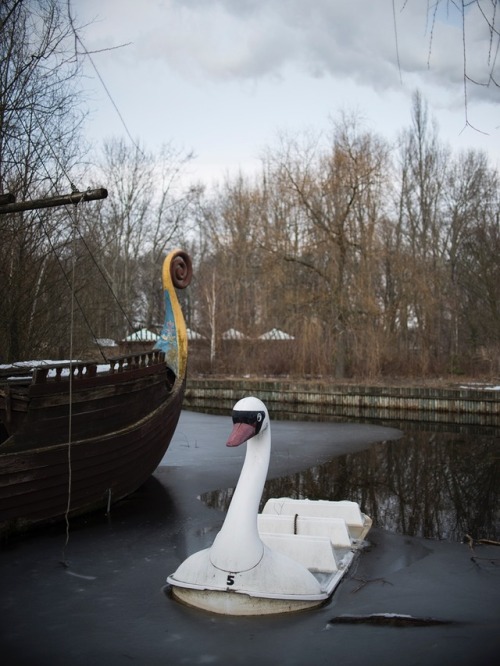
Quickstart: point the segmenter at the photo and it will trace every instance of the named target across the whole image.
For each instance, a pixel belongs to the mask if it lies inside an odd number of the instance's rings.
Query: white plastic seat
[[[333,546],[344,548],[351,546],[351,540],[346,522],[343,518],[336,518],[296,515],[275,515],[271,513],[258,514],[258,528],[260,534],[282,534],[308,536],[319,536],[328,538]]]
[[[285,555],[306,567],[310,572],[319,572],[332,573],[338,570],[334,549],[328,537],[316,537],[296,535],[276,534],[264,534],[260,535],[264,544],[273,550]]]
[[[355,502],[347,501],[309,500],[307,499],[301,500],[286,498],[271,498],[265,504],[262,514],[279,515],[289,515],[303,517],[332,518],[340,518],[345,520],[351,539],[358,539],[363,538],[372,522],[360,511],[359,505]]]

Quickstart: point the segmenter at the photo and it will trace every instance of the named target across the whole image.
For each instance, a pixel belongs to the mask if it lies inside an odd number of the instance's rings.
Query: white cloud
[[[352,78],[375,89],[400,86],[400,74],[426,74],[441,85],[462,85],[464,68],[462,27],[459,12],[454,3],[441,0],[436,17],[432,12],[433,4],[415,0],[394,0],[394,17],[392,0],[351,0],[347,3],[324,0],[171,0],[139,3],[135,0],[73,0],[73,9],[89,18],[98,17],[87,33],[91,49],[121,42],[133,42],[130,52],[137,59],[158,59],[184,75],[217,79],[249,79],[281,73],[284,66],[291,64],[315,76],[328,75]],[[495,43],[490,43],[490,32],[482,14],[473,4],[467,13],[466,35],[467,65],[473,78],[485,83],[495,54]],[[481,87],[473,87],[471,95],[489,94]],[[497,63],[496,70],[500,79],[500,67]]]
[[[119,3],[121,19],[133,21],[134,29],[141,37],[137,43],[137,56],[159,58],[186,75],[210,77],[216,79],[251,78],[280,73],[285,64],[293,64],[317,76],[328,74],[341,77],[351,77],[376,89],[399,85],[399,65],[403,73],[429,73],[432,79],[445,85],[463,85],[463,45],[460,15],[454,3],[442,1],[435,17],[432,13],[432,4],[416,0],[395,0],[395,30],[392,1],[354,0],[347,2],[296,0],[222,0],[218,1],[179,0],[141,5],[142,12],[138,12],[138,3],[126,0]],[[467,14],[467,59],[471,74],[483,82],[489,70],[488,60],[494,55],[490,50],[490,34],[482,14],[472,5]],[[470,94],[484,94],[484,90],[476,87]],[[104,7],[114,3],[108,0]]]
[[[82,36],[90,50],[131,42],[126,48],[96,54],[95,61],[134,137],[139,136],[150,145],[173,139],[198,153],[200,163],[212,173],[254,162],[279,129],[323,128],[339,108],[355,108],[367,116],[372,129],[390,137],[409,123],[411,92],[418,86],[437,118],[445,139],[452,138],[455,147],[475,146],[487,149],[498,160],[498,120],[497,106],[500,93],[497,87],[468,86],[469,121],[490,135],[475,133],[469,129],[461,134],[465,123],[462,36],[461,20],[454,3],[441,0],[435,18],[431,12],[434,5],[420,0],[394,0],[396,27],[395,33],[392,0],[143,0],[72,0],[72,8],[85,22],[94,20]],[[469,74],[481,80],[486,77],[494,57],[487,26],[474,5],[467,14],[467,53]],[[102,93],[96,104],[94,136],[120,132],[121,127]]]

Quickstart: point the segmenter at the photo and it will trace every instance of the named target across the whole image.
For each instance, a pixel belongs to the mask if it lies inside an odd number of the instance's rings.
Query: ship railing
[[[35,367],[33,371],[32,383],[39,384],[49,381],[57,381],[67,380],[71,372],[73,379],[91,378],[103,374],[110,374],[121,373],[163,363],[165,359],[164,351],[156,350],[153,350],[145,352],[135,353],[109,359],[107,363],[100,364],[94,361],[80,361],[49,364]]]

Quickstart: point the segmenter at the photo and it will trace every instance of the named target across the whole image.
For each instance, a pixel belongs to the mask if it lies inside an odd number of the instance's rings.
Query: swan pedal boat
[[[321,605],[329,599],[361,548],[372,523],[355,502],[278,498],[269,499],[259,515],[258,510],[268,470],[271,448],[271,431],[269,415],[265,404],[256,397],[247,397],[235,404],[232,415],[233,428],[226,445],[232,447],[248,442],[245,461],[224,522],[211,547],[192,554],[167,579],[172,596],[182,603],[216,613],[230,615],[260,615],[300,611]]]

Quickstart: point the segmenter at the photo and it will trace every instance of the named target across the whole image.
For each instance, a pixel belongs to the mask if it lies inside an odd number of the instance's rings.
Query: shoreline
[[[194,377],[188,376],[183,408],[198,411],[211,411],[217,413],[232,409],[232,404],[245,395],[256,395],[263,400],[271,411],[288,419],[314,418],[358,418],[388,421],[423,420],[428,422],[500,427],[500,386],[483,384],[454,386],[436,385],[381,384],[352,382],[337,382],[325,379],[306,380],[287,378],[240,378],[217,376]]]

